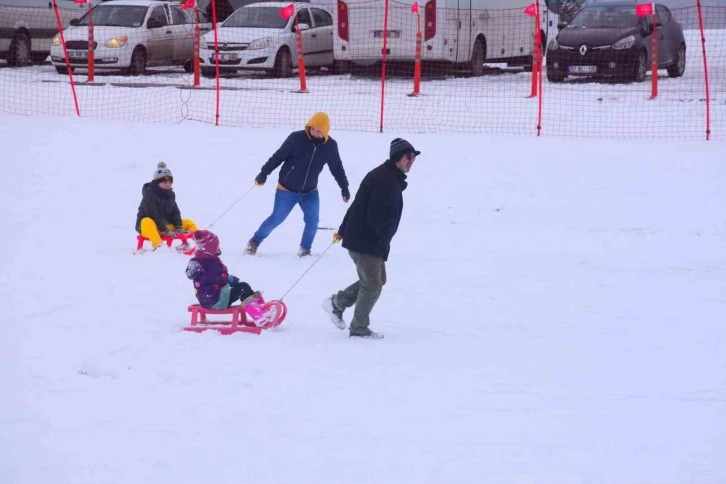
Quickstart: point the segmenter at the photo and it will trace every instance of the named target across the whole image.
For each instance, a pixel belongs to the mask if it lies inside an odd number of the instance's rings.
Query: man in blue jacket
[[[262,186],[273,171],[282,164],[279,175],[272,214],[264,221],[248,242],[246,252],[251,255],[255,254],[259,246],[270,234],[274,229],[284,221],[295,206],[299,204],[303,212],[305,224],[297,256],[303,257],[311,255],[311,248],[318,228],[319,216],[319,207],[318,178],[326,163],[341,190],[343,201],[347,203],[350,197],[349,184],[340,157],[336,141],[329,136],[330,124],[328,115],[322,111],[314,114],[302,130],[291,133],[281,146],[263,166],[255,181],[256,186]]]

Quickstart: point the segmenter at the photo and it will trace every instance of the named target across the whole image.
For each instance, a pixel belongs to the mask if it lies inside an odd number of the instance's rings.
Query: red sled
[[[191,255],[195,252],[195,247],[187,241],[192,238],[192,232],[175,235],[175,237],[165,236],[160,237],[162,240],[168,247],[172,247],[173,240],[180,240],[181,244],[175,248],[185,255]],[[144,243],[150,239],[140,234],[137,237],[137,247],[135,253],[144,253],[143,247]],[[184,249],[185,244],[189,248]]]
[[[191,313],[191,326],[184,327],[184,331],[202,332],[208,330],[215,330],[225,335],[241,332],[261,334],[262,330],[270,329],[281,324],[287,315],[287,307],[283,301],[275,300],[264,302],[261,297],[258,300],[242,305],[220,310],[207,309],[203,308],[198,304],[190,305],[187,310]],[[231,321],[207,321],[207,315],[232,315]]]

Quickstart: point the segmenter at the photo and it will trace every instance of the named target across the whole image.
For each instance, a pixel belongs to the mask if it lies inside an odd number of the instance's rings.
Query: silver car
[[[9,66],[25,66],[31,63],[43,63],[49,55],[51,48],[51,40],[59,31],[55,12],[51,0],[0,0],[0,59],[6,59]],[[64,29],[70,25],[71,19],[78,18],[88,11],[88,4],[78,4],[71,0],[56,0],[61,23]],[[91,0],[92,5],[98,4],[101,0]]]

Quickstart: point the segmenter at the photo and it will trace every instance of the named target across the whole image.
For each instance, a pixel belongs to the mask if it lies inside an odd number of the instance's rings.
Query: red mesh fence
[[[92,1],[92,16],[88,4],[67,0],[54,0],[43,8],[19,1],[17,6],[0,7],[0,114],[92,117],[113,120],[148,122],[200,121],[229,126],[275,126],[299,128],[315,110],[328,112],[336,129],[376,131],[455,132],[619,138],[702,138],[726,139],[726,7],[693,1],[691,7],[658,8],[654,15],[638,17],[635,8],[594,3],[581,11],[560,12],[569,25],[558,30],[557,10],[541,3],[525,14],[528,2],[511,1],[508,9],[477,8],[476,0],[356,0],[307,3],[267,2],[248,5],[250,0],[201,0],[158,2]]]

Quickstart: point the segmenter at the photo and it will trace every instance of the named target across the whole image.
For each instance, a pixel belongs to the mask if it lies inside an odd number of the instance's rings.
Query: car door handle
[[[317,34],[312,34],[311,36],[312,38],[316,38],[317,36]]]
[[[167,30],[166,33],[168,34],[172,34],[172,31],[171,30]]]
[[[49,2],[48,4],[48,8],[51,9],[53,8],[52,2]]]

